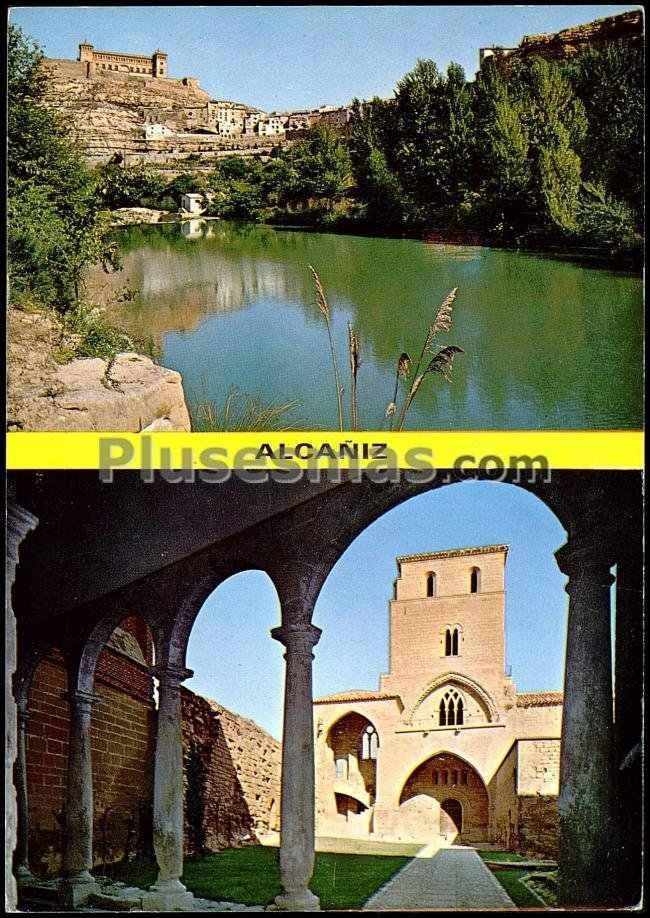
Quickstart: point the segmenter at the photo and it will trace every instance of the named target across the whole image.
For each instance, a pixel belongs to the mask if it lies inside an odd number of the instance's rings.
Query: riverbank
[[[118,353],[110,357],[83,357],[67,359],[77,343],[74,331],[51,309],[24,310],[10,305],[7,314],[8,349],[7,354],[7,427],[9,431],[29,430],[72,431],[106,430],[128,432],[151,430],[190,431],[191,426],[180,373],[155,364],[150,357],[130,351]]]
[[[644,264],[644,243],[641,237],[631,246],[625,248],[552,242],[541,239],[522,239],[515,242],[472,230],[456,230],[450,231],[426,229],[421,227],[383,227],[355,217],[315,214],[286,213],[280,214],[276,213],[267,219],[252,221],[284,230],[362,236],[367,238],[402,239],[419,240],[428,245],[467,246],[477,246],[517,253],[534,255],[572,262],[586,266],[630,273],[642,276]]]

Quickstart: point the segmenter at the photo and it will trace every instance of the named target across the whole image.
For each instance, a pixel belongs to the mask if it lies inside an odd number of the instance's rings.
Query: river
[[[317,307],[309,264],[318,270],[331,306],[333,331],[348,401],[347,322],[351,322],[360,340],[359,399],[360,427],[380,430],[393,389],[396,360],[403,350],[415,358],[440,301],[452,288],[458,287],[452,330],[440,336],[440,345],[455,343],[466,351],[455,360],[451,384],[437,374],[426,377],[405,425],[412,429],[639,428],[642,422],[642,281],[639,277],[547,257],[480,247],[428,245],[419,241],[307,232],[217,221],[193,221],[182,224],[127,228],[118,232],[125,268],[113,276],[96,270],[89,276],[89,295],[97,300],[122,299],[112,307],[112,319],[139,337],[154,339],[163,365],[181,371],[189,404],[209,399],[222,406],[230,389],[264,402],[299,402],[283,419],[289,427],[338,428],[336,400],[325,323]]]

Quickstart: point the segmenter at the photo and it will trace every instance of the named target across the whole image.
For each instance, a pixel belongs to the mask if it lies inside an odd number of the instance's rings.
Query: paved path
[[[516,906],[476,852],[472,848],[453,847],[439,850],[432,858],[415,858],[365,903],[364,910],[401,910],[410,909],[433,910],[516,910]]]

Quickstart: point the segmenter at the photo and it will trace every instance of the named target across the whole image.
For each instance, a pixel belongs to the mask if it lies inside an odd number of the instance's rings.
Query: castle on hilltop
[[[111,51],[95,50],[91,43],[84,41],[79,44],[79,52],[78,61],[87,64],[89,69],[128,73],[142,74],[159,78],[167,78],[168,54],[158,49],[150,56]]]
[[[375,691],[353,689],[314,699],[316,767],[316,834],[323,837],[351,837],[415,843],[503,844],[508,848],[554,856],[557,851],[559,770],[562,694],[556,691],[519,693],[505,666],[505,569],[508,546],[491,545],[398,557],[398,576],[390,606],[390,668]]]

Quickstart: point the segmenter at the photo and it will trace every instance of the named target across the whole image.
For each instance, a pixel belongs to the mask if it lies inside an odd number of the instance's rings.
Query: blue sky
[[[388,656],[388,605],[396,572],[396,555],[481,544],[508,543],[510,547],[506,570],[507,662],[512,665],[512,675],[520,691],[562,688],[567,599],[564,576],[559,572],[552,553],[566,540],[564,529],[552,512],[537,498],[516,486],[485,482],[465,482],[415,497],[384,515],[361,534],[337,563],[325,584],[317,603],[314,620],[324,633],[315,649],[314,688],[316,696],[348,688],[376,688],[380,673],[386,671]],[[188,687],[252,718],[278,738],[281,734],[284,661],[282,646],[270,638],[268,631],[280,621],[279,605],[273,586],[265,573],[254,571],[240,574],[223,583],[206,602],[196,622],[189,644],[188,665],[196,672]]]
[[[452,60],[459,62],[470,76],[476,71],[479,46],[516,45],[525,34],[552,31],[637,7],[633,5],[556,5],[406,6],[196,6],[14,7],[10,19],[36,38],[50,57],[76,58],[79,41],[86,38],[102,49],[149,53],[159,47],[170,54],[170,76],[196,76],[213,96],[238,100],[270,110],[345,103],[355,97],[390,96],[396,83],[414,64],[418,57],[431,57],[443,68]]]

